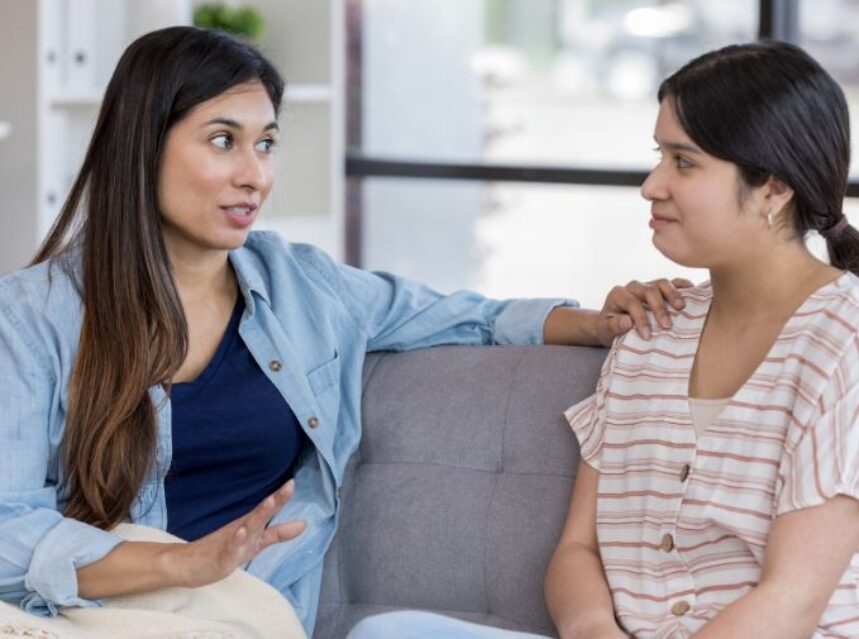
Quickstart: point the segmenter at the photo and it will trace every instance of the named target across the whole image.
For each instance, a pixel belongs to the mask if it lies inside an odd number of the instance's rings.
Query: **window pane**
[[[364,266],[370,269],[388,271],[422,281],[447,293],[465,287],[497,298],[516,297],[566,296],[578,299],[585,306],[600,307],[610,287],[636,279],[644,281],[661,277],[686,277],[697,283],[709,278],[707,270],[682,268],[661,255],[651,243],[649,205],[634,188],[505,184],[442,180],[375,178],[363,181],[364,231]],[[847,199],[844,207],[852,223],[859,228],[859,199]],[[825,243],[813,233],[809,244],[816,255],[825,256]]]
[[[859,0],[800,0],[800,27],[801,45],[823,65],[841,85],[846,94],[851,112],[853,149],[858,148],[859,134],[857,127],[859,120]],[[851,177],[859,177],[859,168],[854,160],[851,169]]]
[[[698,281],[706,278],[706,271],[683,269],[662,256],[650,243],[649,206],[635,188],[525,185],[453,181],[376,178],[364,180],[364,265],[369,269],[389,271],[417,279],[447,292],[466,287],[494,297],[543,296],[570,296],[591,307],[600,306],[610,287],[633,280],[683,276]]]
[[[430,160],[649,169],[652,130],[657,107],[655,95],[659,80],[699,53],[727,43],[755,38],[758,0],[689,0],[682,2],[627,0],[363,0],[362,7],[362,152],[374,156]]]

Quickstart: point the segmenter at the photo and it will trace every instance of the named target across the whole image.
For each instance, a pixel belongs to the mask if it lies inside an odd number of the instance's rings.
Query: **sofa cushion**
[[[448,346],[403,353],[371,354],[364,367],[363,439],[346,472],[339,530],[326,558],[316,639],[342,639],[354,623],[368,614],[405,608],[426,609],[499,627],[554,634],[543,600],[543,574],[564,520],[578,457],[578,444],[561,416],[564,409],[593,392],[605,350],[548,346],[465,347]]]

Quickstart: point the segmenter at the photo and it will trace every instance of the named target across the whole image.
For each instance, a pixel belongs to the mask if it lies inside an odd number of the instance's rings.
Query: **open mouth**
[[[254,214],[257,209],[257,205],[236,205],[232,206],[219,207],[225,212],[227,218],[235,225],[241,227],[245,227],[252,223],[254,219]]]

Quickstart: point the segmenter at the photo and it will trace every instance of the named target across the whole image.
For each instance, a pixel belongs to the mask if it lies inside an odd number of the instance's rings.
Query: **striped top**
[[[673,313],[673,329],[657,329],[648,342],[631,332],[616,341],[604,365],[595,395],[568,409],[565,414],[579,440],[582,458],[599,471],[597,534],[602,561],[620,625],[635,638],[687,638],[759,582],[766,542],[774,516],[817,505],[838,494],[859,497],[859,427],[855,427],[859,403],[859,278],[847,273],[813,293],[788,320],[767,356],[701,437],[691,423],[687,391],[691,368],[712,296],[709,284],[685,291],[686,309]],[[859,636],[859,553],[855,554],[830,601],[812,639]]]

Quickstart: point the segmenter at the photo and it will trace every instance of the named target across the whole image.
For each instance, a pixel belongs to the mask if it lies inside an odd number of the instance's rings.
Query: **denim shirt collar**
[[[262,270],[259,264],[255,264],[254,257],[245,247],[229,251],[228,256],[237,278],[239,288],[244,299],[248,314],[252,317],[255,312],[255,303],[254,294],[258,295],[267,305],[271,305],[268,288],[261,274]]]

